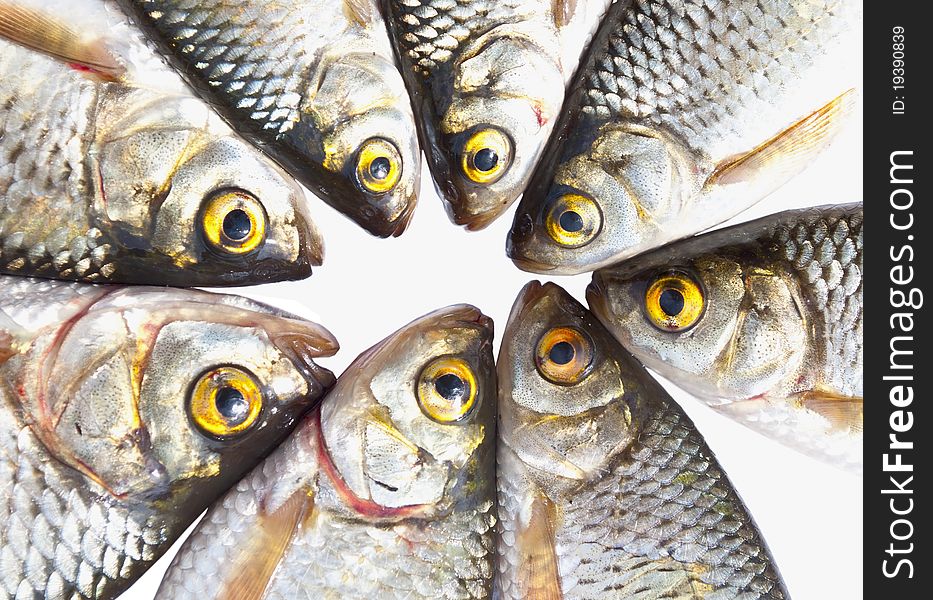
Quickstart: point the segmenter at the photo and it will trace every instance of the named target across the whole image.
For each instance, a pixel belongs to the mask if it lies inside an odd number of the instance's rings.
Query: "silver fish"
[[[323,243],[306,211],[302,190],[288,176],[233,134],[203,102],[187,94],[178,78],[153,55],[119,16],[107,11],[103,2],[83,0],[66,8],[75,12],[80,31],[59,22],[44,8],[0,1],[0,272],[83,281],[183,285],[241,285],[307,277],[322,260]]]
[[[438,189],[451,220],[472,230],[482,229],[503,213],[525,188],[561,108],[565,87],[577,64],[582,51],[610,0],[501,0],[383,0],[384,9],[413,102],[424,147]]]
[[[575,274],[617,262],[676,239],[687,237],[724,221],[763,198],[808,165],[835,136],[854,107],[860,75],[858,66],[860,5],[853,0],[632,0],[613,3],[568,93],[562,117],[517,210],[506,251],[520,269],[551,274]]]
[[[851,204],[789,211],[682,241],[594,274],[587,296],[593,311],[623,344],[645,364],[707,402],[718,411],[797,450],[848,469],[862,469],[863,382],[863,270],[862,204]]]
[[[278,162],[319,197],[376,236],[400,235],[408,224],[416,204],[420,173],[420,154],[410,102],[398,70],[376,0],[281,0],[272,4],[257,0],[118,0],[192,86],[235,129]]]
[[[116,597],[149,567],[219,494],[231,486],[287,435],[297,420],[334,384],[333,374],[312,362],[315,357],[333,355],[338,343],[324,328],[246,299],[197,291],[146,287],[99,286],[0,276],[0,515],[0,600],[102,600]]]
[[[492,351],[492,321],[473,306],[459,305],[437,311],[413,322],[357,357],[322,403],[269,458],[212,507],[179,552],[162,582],[157,598],[168,600],[269,600],[370,598],[429,599],[488,599],[494,570],[496,385]]]
[[[498,455],[499,531],[497,592],[501,599],[630,599],[723,600],[784,599],[789,597],[769,552],[745,506],[693,423],[654,379],[611,336],[587,310],[556,285],[531,282],[518,296],[505,331],[498,360],[500,416]]]

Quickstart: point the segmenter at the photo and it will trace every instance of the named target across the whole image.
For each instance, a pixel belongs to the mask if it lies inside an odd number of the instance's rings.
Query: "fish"
[[[574,275],[619,262],[669,242],[694,235],[725,221],[767,196],[801,171],[844,130],[858,104],[861,74],[853,57],[860,55],[860,4],[851,0],[776,0],[756,3],[743,0],[632,0],[613,3],[569,89],[561,118],[516,210],[505,250],[519,269],[552,275]]]
[[[185,86],[119,15],[99,1],[87,0],[63,5],[1,1],[0,6],[0,273],[102,283],[220,286],[256,284],[305,278],[323,259],[323,241],[308,213],[303,192],[295,181],[236,135],[205,104],[186,91]],[[75,13],[73,22],[62,20],[63,14]]]
[[[337,352],[338,342],[324,327],[245,298],[193,290],[76,283],[0,275],[0,510],[4,525],[0,530],[0,599],[103,600],[115,598],[156,561],[216,497],[233,485],[276,446],[336,381],[332,373],[313,360]]]
[[[315,598],[489,599],[494,571],[496,510],[495,473],[496,387],[492,350],[493,322],[473,306],[456,304],[421,317],[361,354],[339,378],[318,409],[305,418],[288,440],[223,498],[215,503],[180,549],[164,578],[155,598],[169,600],[241,600]]]
[[[507,0],[493,4],[485,0],[384,0],[382,4],[404,77],[411,95],[421,139],[437,190],[451,221],[470,230],[481,230],[506,211],[523,191],[561,109],[566,87],[588,39],[611,0]]]
[[[862,467],[863,391],[863,204],[855,203],[787,211],[678,242],[632,260],[596,271],[586,294],[591,309],[625,347],[650,368],[701,399],[717,411],[762,434],[810,456],[857,473]]]
[[[647,598],[741,600],[789,598],[780,573],[749,512],[695,425],[658,382],[619,344],[589,311],[556,284],[532,281],[519,294],[505,328],[497,361],[500,421],[497,452],[499,515],[497,598],[510,599]]]
[[[257,0],[119,0],[120,5],[197,93],[215,108],[230,126],[272,158],[322,200],[377,237],[399,236],[405,230],[416,206],[420,174],[420,151],[410,101],[394,58],[383,18],[374,0],[282,0],[273,5]]]

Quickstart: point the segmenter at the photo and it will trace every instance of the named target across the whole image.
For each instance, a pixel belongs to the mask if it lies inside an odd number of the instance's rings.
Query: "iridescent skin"
[[[611,336],[586,309],[555,284],[529,283],[519,295],[505,330],[497,364],[500,387],[500,421],[498,455],[498,479],[500,523],[497,589],[500,599],[600,599],[784,599],[788,597],[774,562],[746,508],[693,423],[654,379]],[[535,357],[539,340],[557,326],[573,328],[587,339],[593,358],[579,380],[557,385],[543,376]]]
[[[839,466],[858,471],[862,463],[863,329],[862,274],[863,254],[861,203],[787,211],[669,245],[644,256],[596,272],[587,294],[591,308],[616,337],[644,363],[730,417],[797,450]],[[658,273],[683,272],[699,282],[705,297],[705,309],[696,324],[682,332],[665,331],[651,324],[644,308],[646,286]]]
[[[411,323],[358,357],[342,375],[319,409],[307,417],[290,439],[212,508],[187,541],[166,574],[157,597],[169,600],[402,598],[413,599],[489,598],[494,570],[496,385],[492,352],[492,321],[472,306],[460,305],[436,311]],[[477,396],[472,408],[457,422],[442,423],[428,417],[419,404],[416,388],[426,365],[442,357],[464,360],[475,376]]]
[[[271,4],[257,0],[119,0],[122,5],[200,96],[207,100],[234,129],[275,160],[315,194],[374,235],[385,237],[402,234],[415,208],[420,177],[420,154],[410,102],[394,60],[384,23],[374,0],[285,0]],[[373,193],[362,186],[355,172],[361,145],[373,137],[390,142],[400,155],[400,180],[389,192]]]
[[[0,514],[5,515],[0,537],[0,599],[61,600],[115,598],[155,562],[213,499],[231,486],[287,435],[295,423],[334,382],[333,374],[313,363],[313,358],[335,353],[336,341],[324,328],[246,299],[191,290],[89,285],[0,276]],[[193,381],[217,366],[233,366],[250,371],[263,390],[261,413],[248,429],[237,435],[220,439],[197,428],[189,412]]]
[[[0,40],[0,273],[96,282],[218,286],[243,285],[304,278],[323,258],[323,242],[306,210],[303,192],[292,179],[235,135],[205,104],[186,92],[183,86],[121,19],[101,3],[83,0],[65,7],[80,14],[79,26],[88,37],[99,36],[127,69],[118,81],[104,81],[38,52]],[[233,255],[218,251],[205,241],[201,218],[209,199],[227,190],[239,190],[255,198],[266,218],[263,244],[250,253]],[[50,19],[63,13],[49,12]]]

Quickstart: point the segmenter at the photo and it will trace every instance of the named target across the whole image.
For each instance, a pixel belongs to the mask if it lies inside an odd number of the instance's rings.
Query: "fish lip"
[[[547,275],[556,274],[557,266],[543,263],[524,257],[518,256],[508,251],[507,254],[514,264],[521,270],[526,272]]]
[[[456,225],[463,226],[466,230],[471,232],[483,230],[500,217],[501,217],[511,204],[510,202],[503,205],[477,213],[464,213],[452,207],[448,212],[451,221]]]

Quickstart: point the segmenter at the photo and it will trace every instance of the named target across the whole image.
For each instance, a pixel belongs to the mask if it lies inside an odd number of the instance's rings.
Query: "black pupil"
[[[659,304],[662,311],[669,316],[674,317],[678,315],[682,312],[685,303],[683,295],[680,291],[673,289],[667,289],[662,292],[659,299]]]
[[[243,423],[249,412],[249,403],[240,391],[232,387],[223,387],[217,393],[215,399],[215,405],[219,414],[230,423],[235,424]]]
[[[495,168],[498,162],[499,158],[496,152],[489,148],[483,148],[474,154],[473,162],[475,167],[480,171],[487,172]]]
[[[549,359],[556,364],[560,365],[564,365],[573,360],[575,353],[573,346],[570,343],[562,341],[553,345],[549,353]]]
[[[584,225],[582,217],[576,211],[569,210],[562,213],[559,218],[559,222],[562,229],[568,232],[574,233],[582,230]]]
[[[240,209],[234,209],[225,216],[223,222],[223,232],[230,240],[239,241],[245,239],[249,234],[251,230],[251,222],[249,217],[246,212]]]
[[[376,157],[370,164],[369,171],[371,176],[378,180],[384,180],[389,176],[391,169],[391,163],[387,157]]]
[[[452,401],[458,400],[462,398],[466,395],[466,384],[461,378],[453,374],[445,374],[435,380],[434,385],[438,394],[447,400]]]

